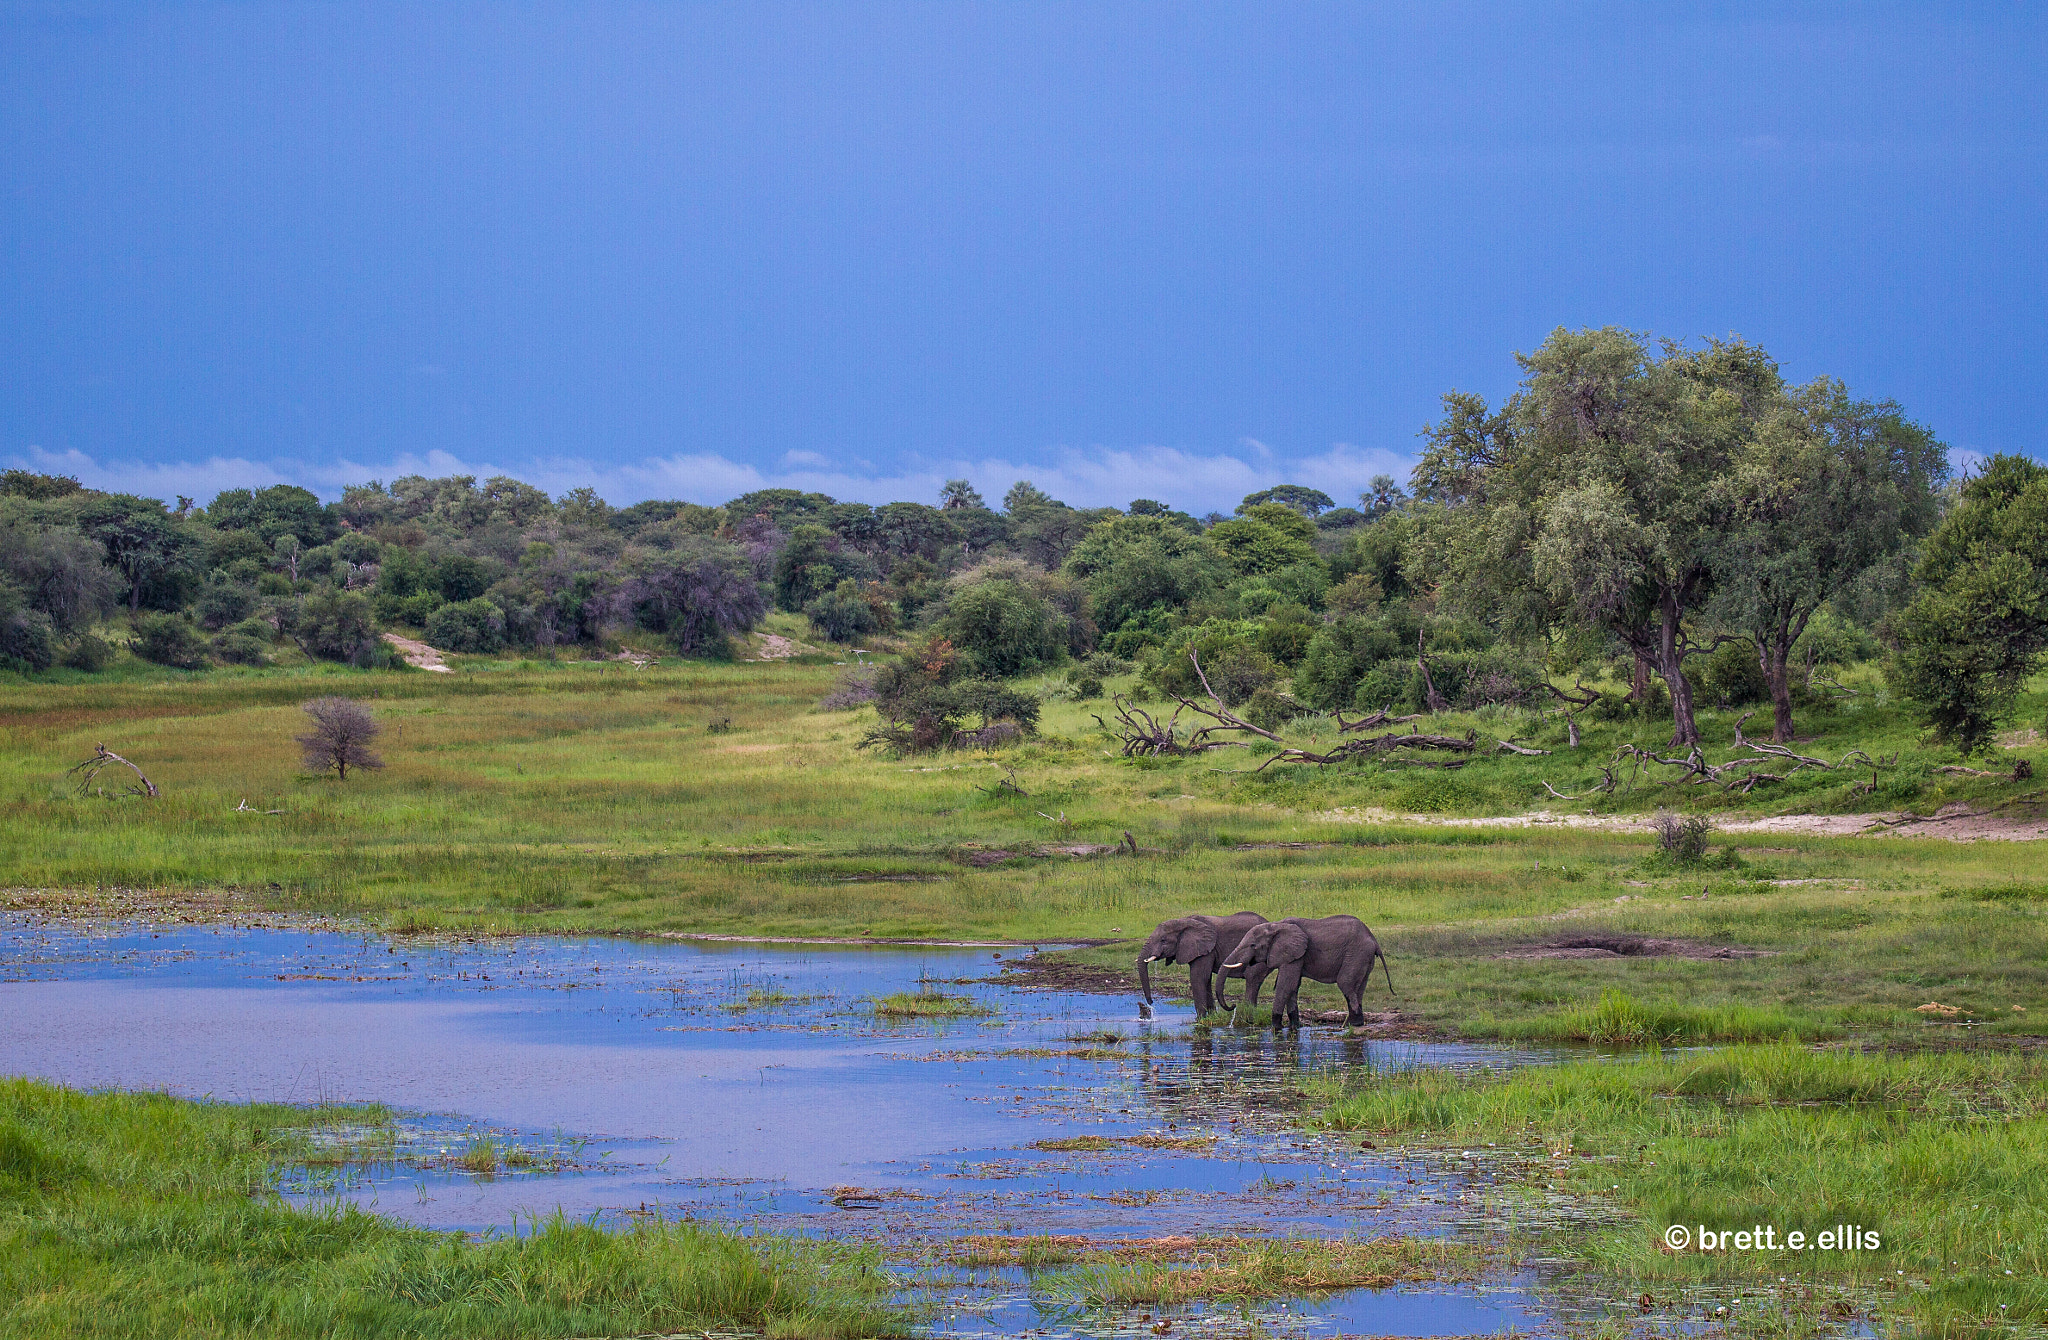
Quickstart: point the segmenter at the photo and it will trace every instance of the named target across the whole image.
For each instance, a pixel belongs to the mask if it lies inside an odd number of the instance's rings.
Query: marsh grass
[[[1625,1292],[1657,1284],[1789,1278],[1853,1284],[1882,1290],[1890,1308],[1934,1333],[1958,1334],[1991,1317],[2019,1326],[2048,1322],[2048,1191],[2038,1173],[2048,1162],[2048,1057],[2010,1052],[1875,1054],[1777,1045],[1571,1063],[1488,1076],[1429,1069],[1376,1078],[1369,1089],[1325,1085],[1311,1121],[1325,1128],[1426,1141],[1497,1142],[1523,1160],[1503,1173],[1535,1193],[1551,1187],[1626,1210],[1627,1223],[1562,1239],[1557,1246]],[[1862,1252],[1670,1252],[1658,1238],[1670,1224],[1736,1229],[1763,1224],[1815,1234],[1839,1224],[1860,1224],[1881,1235],[1882,1249]]]
[[[887,1019],[954,1019],[989,1016],[995,1013],[993,1008],[968,996],[944,994],[926,989],[915,992],[903,992],[872,998],[870,1007],[876,1016]]]
[[[83,1094],[28,1080],[0,1079],[0,1337],[63,1337],[525,1337],[738,1329],[790,1336],[872,1336],[904,1333],[910,1319],[887,1301],[896,1285],[871,1249],[734,1235],[701,1225],[645,1222],[619,1232],[554,1217],[525,1236],[475,1239],[408,1228],[339,1204],[312,1213],[287,1207],[272,1193],[279,1161],[296,1159],[307,1147],[305,1109],[192,1103],[152,1094]]]
[[[1486,1253],[1474,1245],[1441,1239],[1382,1237],[1361,1240],[1293,1238],[1257,1239],[1165,1240],[1165,1246],[1080,1253],[1075,1266],[1037,1282],[1037,1291],[1050,1300],[1084,1308],[1147,1303],[1168,1307],[1198,1299],[1264,1299],[1309,1296],[1357,1288],[1383,1289],[1402,1283],[1474,1279],[1486,1265]]]
[[[1809,1018],[1802,1020],[1780,1008],[1733,1005],[1702,1007],[1663,1002],[1646,1005],[1624,991],[1608,989],[1594,1002],[1502,1026],[1497,1035],[1516,1040],[1583,1042],[1606,1047],[1630,1048],[1725,1042],[1753,1042],[1839,1036],[1841,1028]]]

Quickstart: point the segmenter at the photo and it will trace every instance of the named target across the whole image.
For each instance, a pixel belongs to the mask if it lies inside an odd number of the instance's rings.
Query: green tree
[[[1782,743],[1795,738],[1789,665],[1792,649],[1817,611],[1873,568],[1927,532],[1937,516],[1937,487],[1947,478],[1947,448],[1927,429],[1906,419],[1896,403],[1855,402],[1839,382],[1823,379],[1796,391],[1741,456],[1733,485],[1741,503],[1735,521],[1725,532],[1711,612],[1714,623],[1747,632],[1773,709],[1773,740]]]
[[[1311,519],[1336,506],[1335,501],[1328,495],[1318,490],[1298,485],[1284,484],[1255,492],[1242,499],[1235,512],[1240,516],[1263,504],[1276,503],[1287,507]]]
[[[1924,589],[1892,622],[1899,646],[1890,668],[1895,685],[1921,705],[1940,737],[1968,753],[1983,747],[2013,709],[2017,696],[2048,650],[2048,469],[2021,456],[1994,456],[1981,474],[1962,485],[1961,498],[1930,535],[1916,576]]]
[[[1608,329],[1554,332],[1534,354],[1517,357],[1525,372],[1521,388],[1502,413],[1491,412],[1479,397],[1452,394],[1415,475],[1419,489],[1438,506],[1457,597],[1482,607],[1507,627],[1586,623],[1606,629],[1661,675],[1671,694],[1674,746],[1696,746],[1700,739],[1684,662],[1720,644],[1694,641],[1689,624],[1712,592],[1716,558],[1740,512],[1735,472],[1765,423],[1783,404],[1783,383],[1769,355],[1742,340],[1713,340],[1696,350],[1666,341],[1655,354],[1632,332]]]
[[[1104,629],[1113,631],[1152,609],[1179,611],[1214,592],[1228,572],[1201,532],[1188,530],[1165,515],[1135,514],[1098,523],[1068,556],[1063,571],[1082,582],[1091,596],[1094,615]]]
[[[285,533],[295,535],[302,546],[311,547],[330,541],[339,530],[337,521],[309,490],[292,485],[277,485],[262,490],[236,489],[221,491],[205,511],[205,521],[220,530],[244,530],[256,533],[269,546]]]
[[[1206,539],[1238,575],[1246,576],[1277,572],[1297,564],[1320,562],[1314,547],[1315,527],[1301,512],[1283,503],[1269,502],[1251,505],[1239,517],[1213,525],[1206,533]]]
[[[196,536],[170,515],[162,502],[133,495],[112,494],[95,496],[78,513],[79,530],[104,548],[108,561],[128,583],[130,611],[140,610],[145,586],[196,556],[201,547]]]

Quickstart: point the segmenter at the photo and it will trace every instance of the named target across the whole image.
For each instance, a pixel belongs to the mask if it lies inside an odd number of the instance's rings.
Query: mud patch
[[[1514,960],[1554,959],[1602,959],[1652,957],[1670,957],[1697,960],[1722,960],[1749,959],[1775,955],[1780,952],[1742,947],[1711,945],[1689,940],[1613,934],[1565,937],[1539,944],[1515,947],[1494,955],[1497,959]]]
[[[1135,993],[1139,988],[1134,972],[1034,956],[1007,966],[993,981],[1000,985],[1028,989],[1067,990],[1093,994]]]

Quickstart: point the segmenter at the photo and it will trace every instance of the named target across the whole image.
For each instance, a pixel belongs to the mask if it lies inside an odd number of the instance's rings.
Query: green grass
[[[327,667],[36,678],[0,694],[0,904],[118,911],[154,901],[346,914],[400,932],[711,932],[1116,942],[1058,957],[1130,973],[1135,940],[1157,920],[1192,910],[1363,916],[1386,945],[1399,997],[1375,989],[1366,1005],[1436,1035],[1580,1046],[1738,1044],[1693,1058],[1576,1063],[1502,1080],[1399,1077],[1330,1105],[1329,1120],[1445,1138],[1574,1139],[1604,1160],[1567,1163],[1567,1193],[1620,1199],[1635,1227],[1566,1238],[1588,1268],[1644,1279],[1706,1279],[1758,1265],[1662,1257],[1647,1230],[1665,1212],[1732,1226],[1767,1209],[1862,1213],[1926,1289],[1923,1314],[1953,1328],[1973,1307],[2041,1319],[2039,1298],[1983,1271],[2040,1275],[2038,1201],[2014,1170],[2039,1157],[2034,1063],[1996,1052],[1798,1062],[1792,1042],[1847,1039],[1910,1048],[2016,1044],[2048,1016],[2048,897],[2024,874],[2035,846],[1780,833],[1715,836],[1705,863],[1665,866],[1648,835],[1581,828],[1456,826],[1441,819],[1538,808],[1636,816],[1670,804],[1729,817],[1968,805],[2026,819],[2048,793],[2032,783],[1958,774],[1866,673],[1858,698],[1828,716],[1801,715],[1804,754],[1898,756],[1896,767],[1803,772],[1747,795],[1622,772],[1614,792],[1590,792],[1621,743],[1664,750],[1665,722],[1586,722],[1582,749],[1564,749],[1562,724],[1499,710],[1449,716],[1435,727],[1554,749],[1544,759],[1483,752],[1453,775],[1378,766],[1256,768],[1267,747],[1172,760],[1119,760],[1089,718],[1101,703],[1049,702],[1040,739],[1001,753],[890,759],[855,750],[867,717],[812,710],[840,671],[829,665],[545,663],[455,659],[456,675],[368,674]],[[79,1182],[69,1211],[42,1189],[33,1231],[13,1198],[1,1281],[35,1313],[9,1333],[373,1333],[410,1324],[489,1335],[742,1315],[742,1297],[766,1329],[884,1326],[855,1266],[793,1246],[654,1227],[615,1235],[555,1224],[521,1245],[459,1242],[351,1215],[299,1215],[259,1199]],[[385,726],[386,770],[339,781],[303,776],[294,744],[303,700],[339,691],[368,700]],[[164,792],[157,801],[74,796],[63,774],[99,741],[140,763]],[[237,1176],[255,1180],[298,1118],[257,1109],[178,1108],[180,1121],[243,1131]],[[1588,935],[1685,940],[1695,956],[1530,957]],[[34,1138],[67,1167],[127,1166],[92,1152],[114,1137],[59,1132]],[[914,993],[880,1018],[958,1018],[961,998]],[[1327,747],[1333,725],[1310,717],[1286,728],[1290,743]],[[2035,736],[1979,768],[2048,760]],[[1117,846],[1128,831],[1138,853],[1056,854],[1052,846]],[[1708,739],[1729,741],[1736,712],[1706,711]],[[1334,989],[1305,983],[1304,1008],[1336,1008]],[[2022,722],[2039,722],[2048,698],[2034,693]]]
[[[1486,1077],[1431,1069],[1375,1078],[1369,1087],[1325,1088],[1309,1121],[1328,1129],[1373,1134],[1382,1148],[1393,1142],[1492,1144],[1507,1157],[1507,1178],[1535,1203],[1555,1190],[1620,1208],[1622,1224],[1591,1230],[1558,1230],[1542,1252],[1563,1251],[1620,1293],[1704,1284],[1751,1286],[1783,1278],[1851,1287],[1932,1333],[1961,1334],[1986,1323],[2048,1323],[2048,1191],[2039,1174],[2048,1163],[2048,1057],[1999,1052],[1893,1055],[1814,1050],[1783,1045],[1563,1064]],[[1670,1252],[1659,1241],[1672,1224],[1723,1230],[1769,1225],[1810,1235],[1849,1223],[1878,1233],[1882,1246],[1866,1252]]]
[[[992,1008],[970,997],[921,990],[917,992],[901,992],[875,998],[870,1002],[872,1011],[876,1016],[887,1019],[952,1019],[987,1016],[994,1013]]]
[[[200,1104],[147,1094],[82,1094],[27,1080],[0,1079],[0,1337],[527,1337],[742,1328],[780,1335],[865,1336],[902,1333],[909,1320],[887,1302],[892,1283],[869,1250],[742,1237],[699,1225],[646,1223],[618,1232],[556,1218],[525,1237],[470,1238],[409,1228],[347,1208],[297,1211],[270,1194],[276,1168],[306,1152],[306,1125],[323,1115],[286,1107]]]

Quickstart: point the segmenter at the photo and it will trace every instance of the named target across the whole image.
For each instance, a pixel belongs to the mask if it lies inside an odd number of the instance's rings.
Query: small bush
[[[190,619],[180,614],[161,613],[139,616],[135,622],[134,652],[143,659],[156,664],[178,669],[199,669],[205,664],[206,642]]]
[[[213,651],[216,657],[226,663],[252,666],[266,664],[267,658],[268,642],[237,631],[230,631],[216,638],[213,644]]]
[[[829,711],[851,710],[875,701],[878,667],[862,666],[847,671],[830,692],[818,704],[820,710]]]
[[[1276,731],[1303,711],[1302,705],[1291,696],[1271,686],[1261,686],[1241,708],[1244,719],[1266,730]]]
[[[49,669],[56,657],[56,645],[51,620],[40,611],[18,610],[0,617],[0,663],[26,672],[38,672]]]
[[[1104,679],[1130,673],[1135,667],[1132,662],[1105,651],[1099,651],[1089,655],[1082,663],[1081,667],[1085,672]]]
[[[114,645],[93,633],[81,633],[73,641],[64,656],[63,663],[66,667],[90,673],[98,673],[106,669],[113,661],[117,653]]]
[[[848,578],[804,606],[804,612],[814,628],[828,640],[841,643],[853,642],[880,628],[881,623],[872,604],[864,597],[859,583]]]
[[[1398,802],[1401,808],[1414,813],[1441,813],[1474,807],[1480,799],[1476,789],[1451,772],[1433,770],[1406,785],[1398,795]]]
[[[1098,677],[1083,670],[1069,675],[1069,683],[1073,697],[1078,701],[1084,701],[1101,697],[1104,691],[1103,681]]]
[[[1680,865],[1697,865],[1706,858],[1708,838],[1713,828],[1711,821],[1703,815],[1682,815],[1669,810],[1660,810],[1653,822],[1660,854],[1669,862]]]

